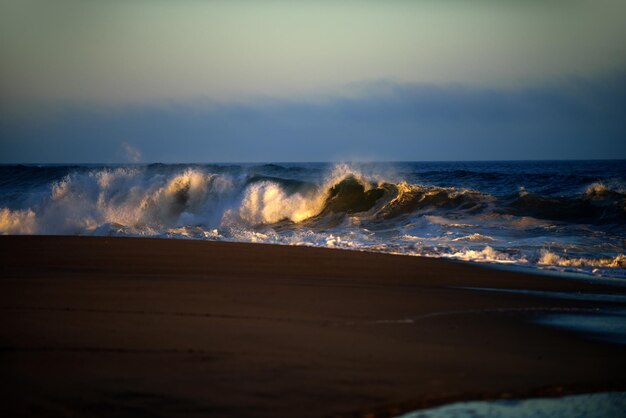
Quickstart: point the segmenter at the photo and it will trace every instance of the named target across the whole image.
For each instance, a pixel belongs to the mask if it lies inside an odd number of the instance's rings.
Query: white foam
[[[322,210],[325,199],[320,193],[316,193],[311,196],[305,196],[299,193],[288,195],[279,184],[269,181],[253,184],[247,187],[246,191],[239,210],[239,216],[251,225],[266,224],[272,224],[287,219],[297,223],[316,215]]]
[[[524,258],[517,258],[496,250],[489,246],[487,246],[481,250],[468,249],[459,251],[452,253],[446,253],[440,254],[444,257],[467,261],[480,262],[505,263],[507,264],[518,263],[525,263],[528,261]]]
[[[480,242],[491,241],[495,241],[494,238],[490,237],[491,236],[483,235],[478,233],[474,233],[466,236],[458,237],[451,240],[454,242],[465,241]]]
[[[10,234],[34,234],[37,230],[37,221],[35,213],[31,209],[23,210],[18,210],[12,211],[7,208],[2,208],[0,211],[0,233],[5,235]]]
[[[584,258],[566,257],[560,256],[547,250],[543,250],[537,264],[545,266],[579,267],[590,267],[621,268],[626,267],[626,257],[623,253],[613,258]]]

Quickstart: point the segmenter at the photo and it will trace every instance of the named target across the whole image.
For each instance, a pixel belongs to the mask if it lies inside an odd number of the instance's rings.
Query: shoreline
[[[624,309],[624,302],[565,299],[503,291],[516,290],[626,295],[623,286],[605,283],[603,279],[574,280],[557,275],[514,271],[484,264],[435,258],[316,247],[176,239],[124,237],[4,236],[0,238],[0,306],[6,319],[0,324],[3,389],[11,401],[1,408],[18,417],[35,411],[52,416],[64,409],[81,416],[142,416],[162,411],[163,416],[366,416],[390,416],[456,401],[519,397],[552,396],[626,389],[626,363],[621,345],[587,339],[583,333],[537,325],[532,320],[550,312],[572,312],[583,315],[586,310]],[[108,405],[102,410],[94,409],[97,404]]]
[[[527,264],[505,261],[460,259],[452,257],[417,254],[378,250],[370,250],[366,248],[354,247],[339,247],[308,244],[289,244],[270,242],[260,242],[240,241],[229,239],[205,239],[182,236],[153,236],[131,235],[76,235],[44,234],[20,234],[14,235],[0,235],[0,237],[22,237],[26,236],[37,237],[72,238],[70,237],[96,239],[127,239],[150,240],[169,240],[185,242],[189,241],[252,245],[257,246],[313,248],[318,249],[344,251],[359,253],[384,254],[392,256],[409,257],[424,259],[442,260],[442,262],[472,266],[479,266],[495,270],[512,272],[571,280],[591,281],[609,286],[626,287],[626,279],[619,276],[608,276],[580,270],[567,270],[560,266]]]

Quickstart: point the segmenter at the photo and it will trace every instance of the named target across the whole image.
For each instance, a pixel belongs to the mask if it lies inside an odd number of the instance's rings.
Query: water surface
[[[36,166],[0,165],[0,234],[59,234],[147,236],[305,245],[387,252],[506,264],[567,271],[601,276],[626,277],[626,161],[529,161],[523,162],[422,162],[339,164],[311,163],[249,164],[51,165]]]

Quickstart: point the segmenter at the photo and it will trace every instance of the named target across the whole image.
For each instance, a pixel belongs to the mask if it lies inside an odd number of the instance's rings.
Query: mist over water
[[[506,263],[626,278],[626,161],[585,161],[547,162],[426,162],[329,164],[319,163],[260,164],[109,165],[43,166],[0,165],[0,234],[50,234],[148,236],[320,246],[449,258],[481,262]]]

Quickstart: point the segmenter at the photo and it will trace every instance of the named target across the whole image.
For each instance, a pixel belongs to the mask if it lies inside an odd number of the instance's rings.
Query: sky
[[[74,0],[0,0],[0,163],[223,162],[373,160],[484,160],[626,158],[626,33],[624,1],[516,1],[512,0],[440,1],[324,1]]]

